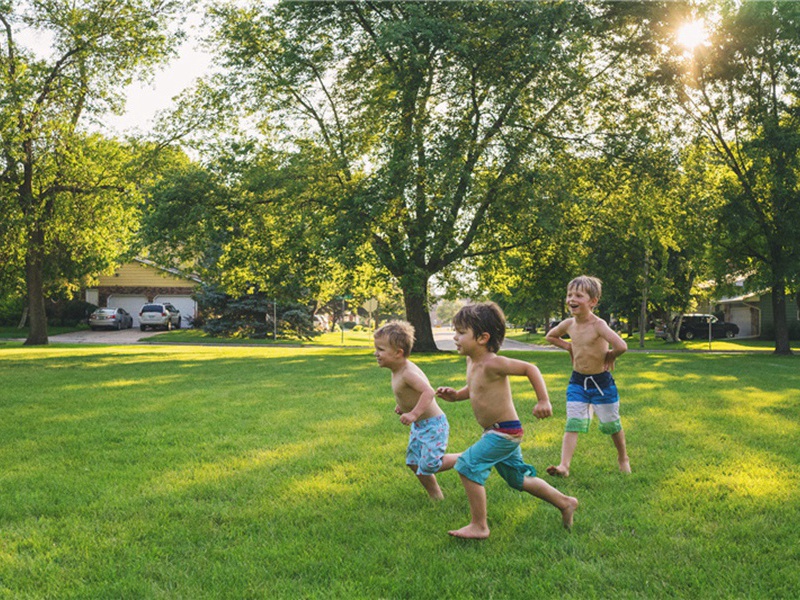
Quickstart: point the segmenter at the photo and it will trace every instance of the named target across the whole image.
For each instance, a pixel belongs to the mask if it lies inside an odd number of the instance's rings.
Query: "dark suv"
[[[712,338],[734,338],[739,332],[739,328],[736,324],[727,322],[720,321],[717,317],[709,314],[687,314],[683,316],[680,329],[678,333],[679,339],[687,340],[698,339],[708,339],[709,335],[709,322],[711,327],[711,334]],[[678,317],[673,318],[673,325],[677,325]]]

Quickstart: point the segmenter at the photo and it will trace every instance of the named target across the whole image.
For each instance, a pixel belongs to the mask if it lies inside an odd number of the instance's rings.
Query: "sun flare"
[[[706,43],[708,38],[708,33],[702,20],[699,20],[686,23],[679,27],[676,33],[677,40],[680,45],[689,50],[693,50],[697,47]]]

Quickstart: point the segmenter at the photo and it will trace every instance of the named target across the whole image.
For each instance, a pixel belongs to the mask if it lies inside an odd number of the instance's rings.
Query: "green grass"
[[[301,346],[305,347],[322,346],[355,347],[368,347],[373,345],[372,331],[345,331],[344,335],[340,332],[325,332],[308,340],[292,339],[282,339],[274,340],[270,338],[264,339],[232,338],[223,338],[211,336],[200,330],[191,329],[168,332],[149,338],[150,342],[161,343],[165,342],[174,343],[208,344],[258,345],[263,346]]]
[[[439,475],[446,501],[431,503],[403,463],[407,432],[394,415],[388,372],[377,367],[367,349],[183,346],[53,346],[38,348],[4,345],[0,357],[0,599],[141,598],[800,598],[798,523],[800,519],[800,370],[797,358],[766,355],[626,354],[615,371],[634,474],[625,477],[617,471],[611,442],[595,429],[580,439],[570,478],[553,484],[581,500],[573,533],[563,531],[558,513],[547,504],[507,488],[496,474],[487,481],[491,538],[482,542],[451,539],[445,532],[468,522],[468,506],[456,472]],[[569,368],[564,353],[528,352],[513,355],[537,363],[545,375],[555,408],[554,418],[535,423],[530,413],[535,399],[525,379],[513,379],[513,390],[527,432],[522,453],[540,470],[557,460],[564,423],[564,391]],[[442,353],[416,357],[434,385],[463,384],[464,358]],[[463,450],[479,436],[468,403],[444,404],[451,426],[451,451]]]
[[[25,339],[28,334],[28,328],[26,327],[21,329],[14,326],[0,326],[0,339]],[[56,335],[62,333],[67,333],[77,331],[87,330],[89,329],[87,325],[83,324],[84,325],[72,326],[48,326],[48,335]]]

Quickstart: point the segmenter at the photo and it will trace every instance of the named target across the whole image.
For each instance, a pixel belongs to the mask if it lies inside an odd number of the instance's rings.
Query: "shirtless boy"
[[[493,302],[465,305],[452,320],[456,331],[454,338],[459,354],[465,355],[467,363],[466,386],[458,390],[450,387],[439,387],[436,395],[447,401],[455,402],[469,399],[478,424],[483,428],[483,434],[477,442],[460,455],[454,467],[460,475],[469,501],[471,520],[467,526],[448,532],[454,537],[480,539],[489,537],[485,483],[493,466],[509,486],[519,491],[524,491],[553,505],[560,510],[564,527],[570,530],[578,503],[577,499],[563,494],[538,477],[534,467],[524,462],[520,448],[523,431],[512,397],[509,376],[527,376],[536,394],[538,402],[533,410],[534,416],[540,419],[551,416],[552,410],[544,380],[538,368],[530,363],[496,355],[505,336],[505,318],[500,308]]]
[[[408,358],[414,342],[414,327],[403,321],[392,321],[379,328],[374,334],[375,356],[379,366],[390,369],[392,376],[392,387],[396,402],[395,413],[400,415],[400,423],[411,426],[405,464],[413,471],[424,488],[432,499],[443,499],[443,494],[435,477],[435,473],[451,469],[459,454],[445,454],[448,441],[449,425],[446,417],[436,401],[434,391],[423,371]]]
[[[598,416],[600,432],[610,435],[617,450],[618,465],[621,472],[628,473],[632,470],[626,448],[625,435],[620,422],[618,391],[611,372],[617,358],[627,350],[627,344],[605,322],[593,313],[602,293],[602,282],[595,277],[581,276],[574,279],[568,284],[566,302],[572,316],[560,323],[546,334],[547,341],[569,352],[571,357],[574,370],[567,388],[567,422],[563,439],[560,464],[548,466],[547,471],[550,475],[568,477],[571,463],[577,444],[578,434],[588,432],[593,410]],[[571,340],[563,339],[566,334]]]

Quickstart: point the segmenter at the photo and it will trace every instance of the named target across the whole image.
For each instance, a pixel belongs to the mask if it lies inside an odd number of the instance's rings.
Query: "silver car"
[[[121,308],[100,308],[91,313],[89,320],[89,325],[92,330],[97,330],[103,328],[110,328],[119,330],[132,328],[133,322],[133,318],[128,312]]]
[[[148,303],[143,306],[139,313],[140,330],[145,331],[147,327],[155,328],[161,328],[169,330],[181,328],[181,316],[179,310],[169,303]]]

